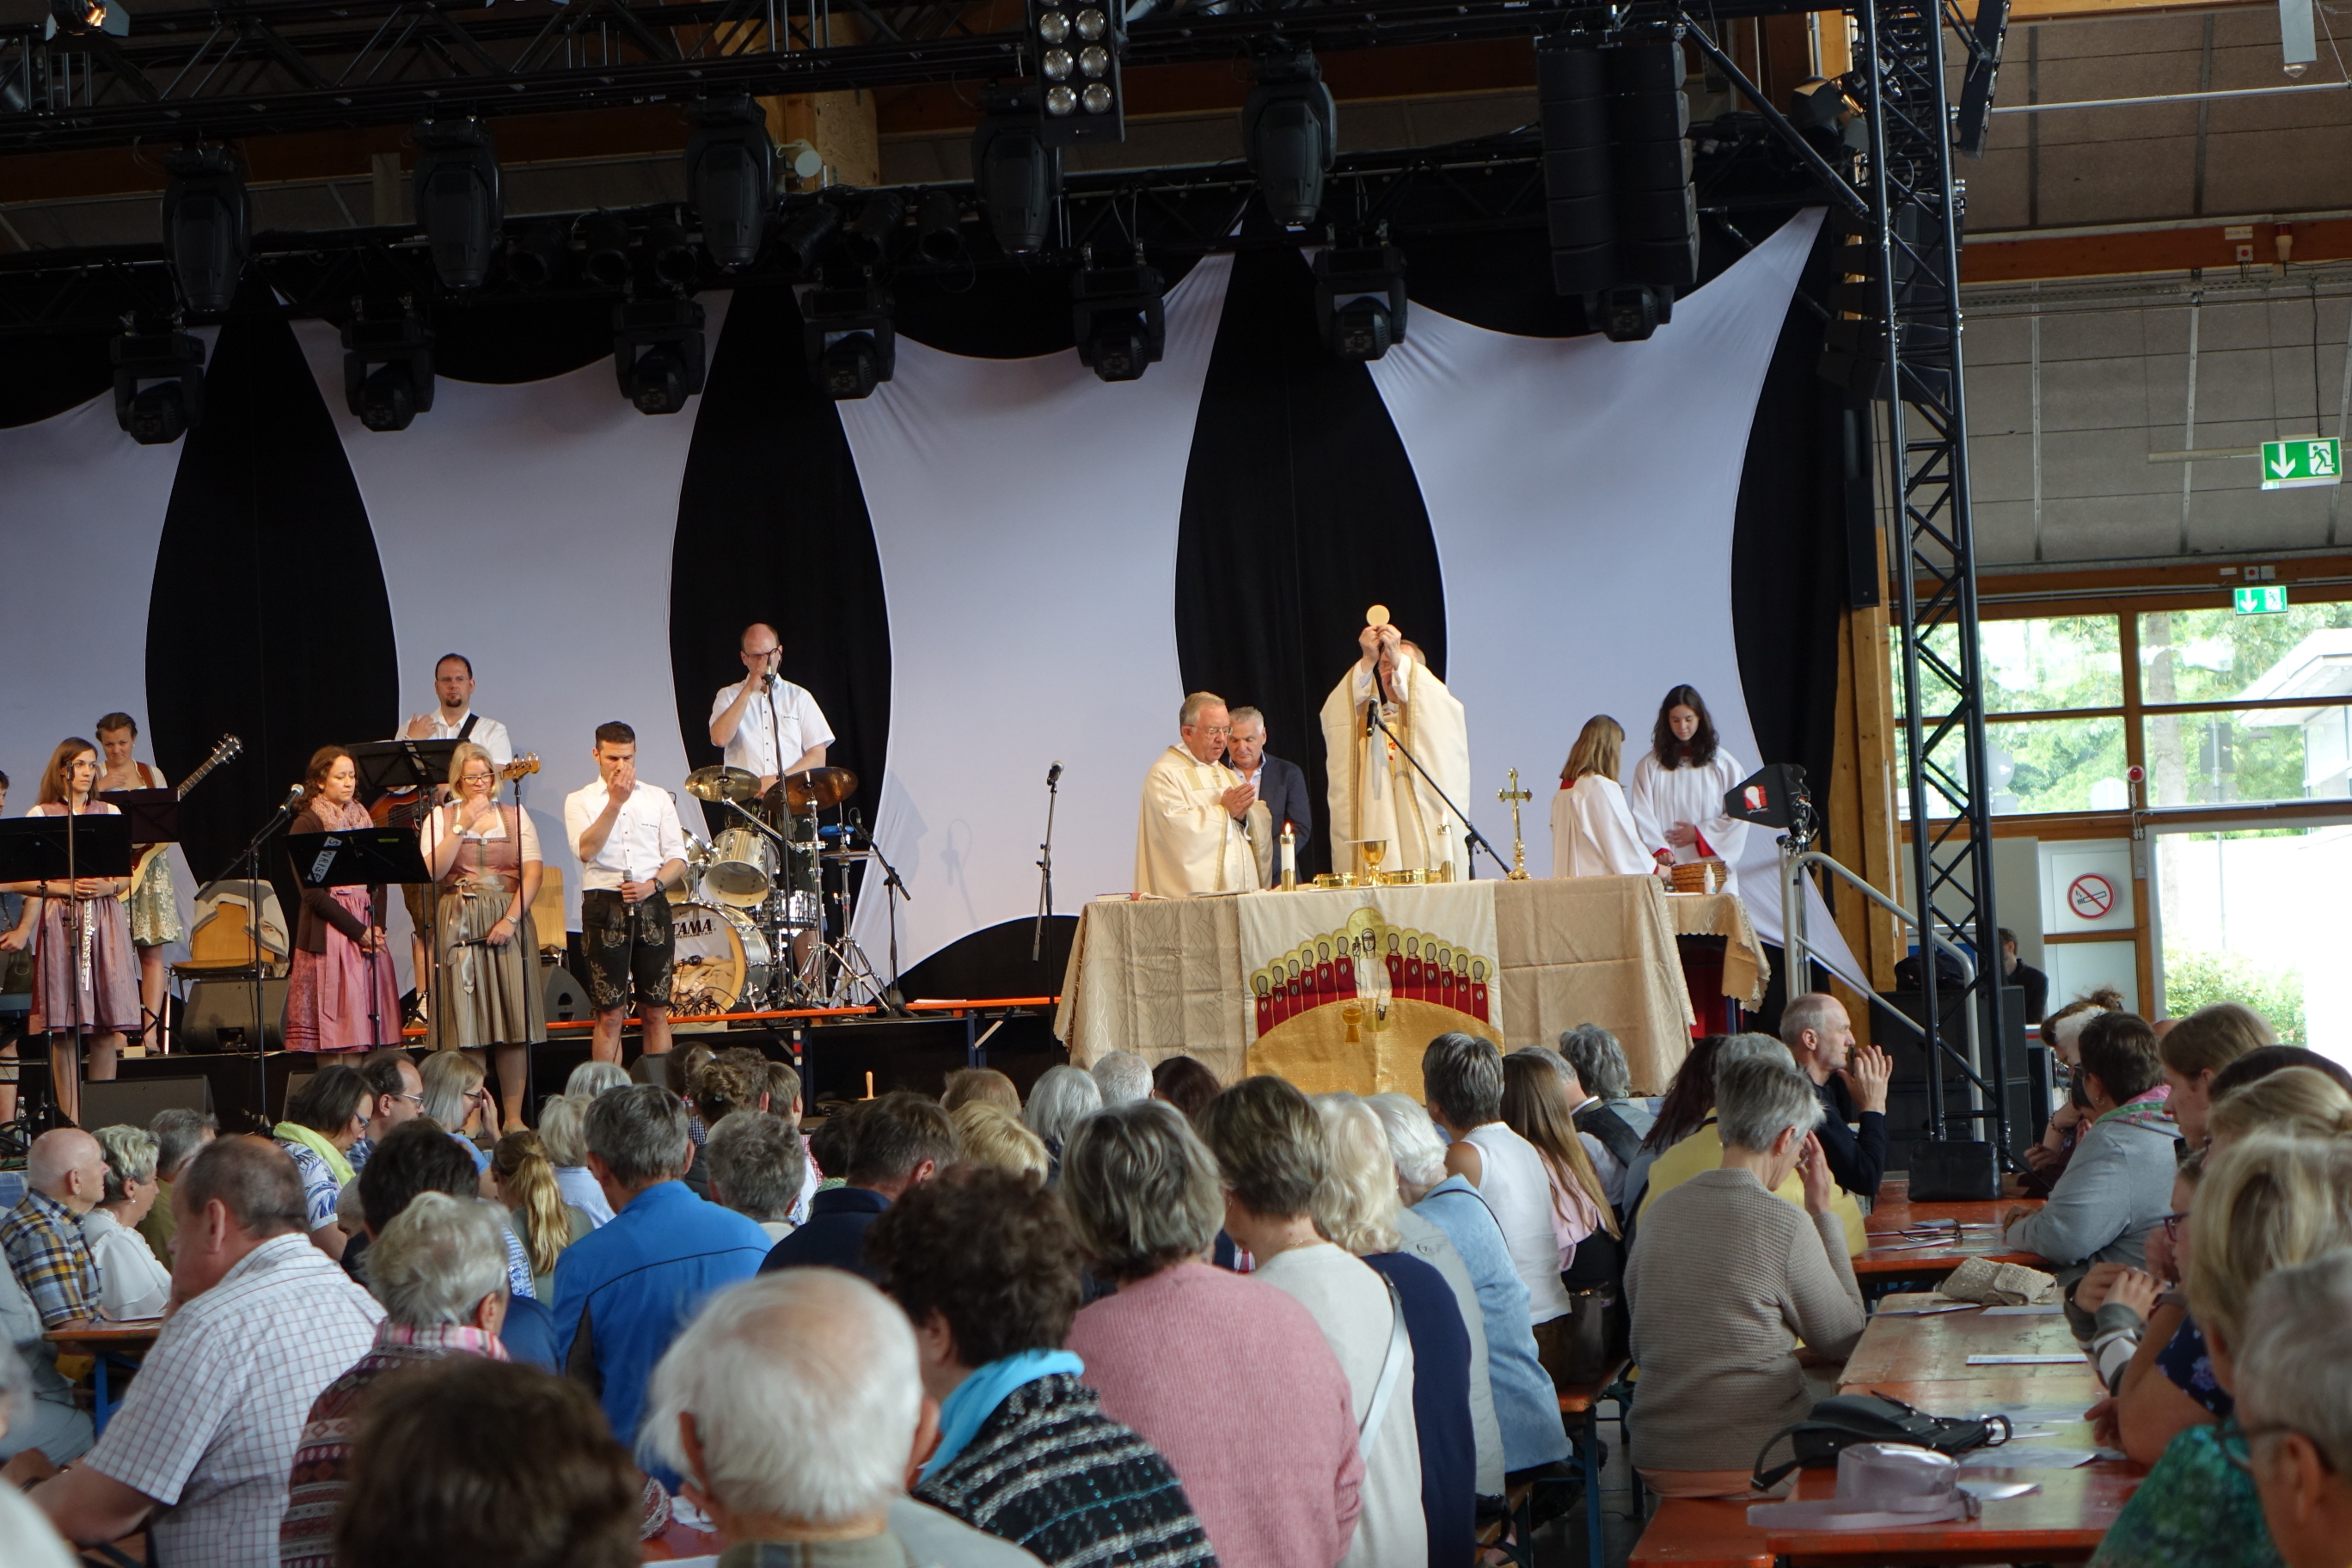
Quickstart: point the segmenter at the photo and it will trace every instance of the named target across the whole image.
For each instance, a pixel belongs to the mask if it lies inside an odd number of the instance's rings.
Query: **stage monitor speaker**
[[[548,966],[543,984],[546,1019],[551,1023],[585,1021],[592,1016],[588,994],[576,976],[562,963]]]
[[[257,1025],[253,1014],[255,991],[251,979],[200,981],[192,985],[182,1011],[176,1043],[179,1049],[195,1052],[251,1051],[257,1029],[264,1033],[268,1050],[283,1049],[283,1024],[289,982],[286,978],[265,978],[261,984],[262,1018]]]
[[[84,1125],[94,1128],[122,1124],[146,1129],[159,1112],[171,1109],[188,1109],[213,1115],[215,1109],[209,1078],[200,1073],[183,1077],[128,1079],[88,1081],[82,1086],[81,1104]]]

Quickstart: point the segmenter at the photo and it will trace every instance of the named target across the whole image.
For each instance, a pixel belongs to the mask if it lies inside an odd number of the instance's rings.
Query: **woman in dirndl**
[[[359,1051],[402,1043],[402,1019],[384,931],[385,887],[379,885],[303,889],[289,984],[284,1037],[287,1050],[315,1053]],[[297,835],[361,830],[373,826],[369,813],[356,802],[357,764],[347,749],[331,745],[315,752],[305,774],[306,803],[289,830]]]
[[[123,895],[128,889],[128,877],[79,877],[19,884],[13,889],[28,895],[11,946],[30,946],[36,956],[28,1032],[49,1035],[53,1093],[63,1114],[79,1124],[78,1048],[84,1036],[89,1039],[89,1077],[93,1080],[112,1080],[124,1036],[140,1025],[139,974]],[[44,775],[31,816],[118,815],[117,807],[93,799],[99,773],[98,746],[78,736],[59,743]]]
[[[495,1055],[504,1131],[522,1129],[529,1043],[546,1035],[532,906],[543,868],[535,828],[526,813],[497,801],[499,774],[488,752],[471,742],[460,743],[452,756],[449,804],[436,808],[421,826],[422,849],[436,885],[437,994],[430,1008],[437,1047],[476,1053],[488,1047]]]
[[[143,871],[134,865],[137,875],[127,900],[132,941],[140,963],[143,1043],[151,1052],[161,1048],[168,974],[164,948],[182,940],[184,933],[168,851],[146,857]],[[170,788],[168,779],[154,765],[135,761],[131,754],[139,731],[135,721],[127,713],[114,711],[100,719],[95,731],[104,754],[98,793]],[[152,847],[168,850],[168,847],[134,846],[134,857]]]

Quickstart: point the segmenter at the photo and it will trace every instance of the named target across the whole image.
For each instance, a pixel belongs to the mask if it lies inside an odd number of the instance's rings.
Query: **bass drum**
[[[671,1010],[674,1016],[711,1015],[757,1009],[766,998],[771,972],[767,942],[751,918],[740,910],[725,904],[696,900],[672,906],[675,945]]]

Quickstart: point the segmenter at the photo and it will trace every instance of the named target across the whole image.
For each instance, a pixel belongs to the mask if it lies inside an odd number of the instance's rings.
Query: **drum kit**
[[[718,1013],[865,1005],[879,999],[887,987],[848,933],[850,864],[871,857],[871,849],[853,847],[854,830],[845,825],[823,826],[820,815],[848,801],[857,789],[857,776],[844,768],[822,767],[787,775],[762,793],[757,775],[741,768],[716,765],[695,770],[683,783],[688,794],[719,807],[729,821],[708,842],[689,833],[687,898],[672,906],[676,942],[672,1006],[680,1013]],[[826,941],[826,902],[835,905],[837,937]],[[826,870],[837,871],[837,887],[825,888]]]

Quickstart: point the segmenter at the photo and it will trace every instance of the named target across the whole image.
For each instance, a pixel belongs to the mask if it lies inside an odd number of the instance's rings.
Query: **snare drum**
[[[767,942],[753,921],[740,910],[729,905],[698,900],[672,905],[675,943],[671,1009],[680,1015],[716,1014],[752,1009],[761,1005],[767,994],[771,972]]]
[[[774,845],[755,829],[740,826],[719,832],[713,844],[710,863],[701,871],[700,892],[704,898],[738,908],[755,908],[772,892],[777,881],[778,859]]]

